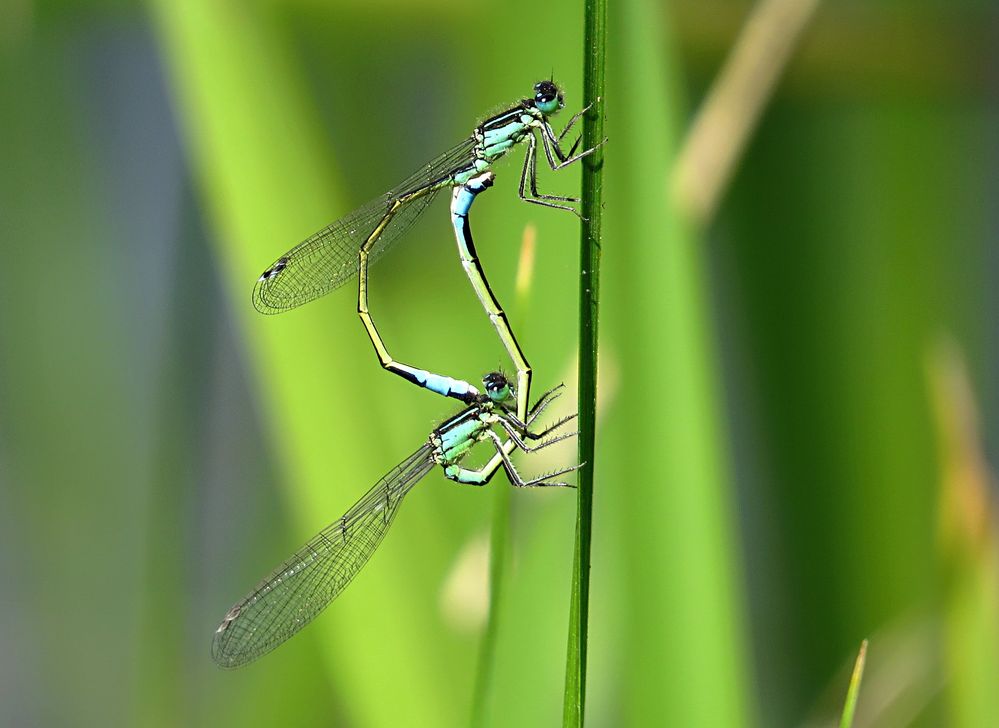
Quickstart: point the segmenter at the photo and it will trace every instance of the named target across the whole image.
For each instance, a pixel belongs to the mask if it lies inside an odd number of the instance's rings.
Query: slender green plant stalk
[[[579,359],[578,368],[579,455],[578,502],[572,583],[563,718],[563,726],[582,727],[584,718],[589,586],[596,412],[598,317],[603,182],[602,175],[603,148],[584,160],[582,175],[582,222],[580,256]],[[584,117],[583,148],[594,147],[603,140],[603,107],[607,11],[606,0],[584,0],[584,103],[593,105]]]
[[[840,723],[840,728],[852,728],[859,692],[864,670],[868,641],[866,638],[862,643],[857,656],[852,674]]]

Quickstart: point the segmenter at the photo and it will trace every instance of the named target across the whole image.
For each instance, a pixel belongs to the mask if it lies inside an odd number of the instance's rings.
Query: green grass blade
[[[603,205],[603,149],[584,159],[582,175],[582,225],[580,249],[578,403],[579,423],[578,457],[581,464],[578,480],[578,499],[563,714],[563,726],[583,726],[585,707],[586,672],[590,580],[590,561],[595,453],[599,283]],[[583,119],[583,149],[594,147],[603,140],[603,105],[605,74],[606,23],[607,11],[606,0],[586,0],[584,8],[584,67],[583,71],[584,103],[594,105]]]
[[[360,331],[349,292],[280,317],[257,316],[250,303],[250,289],[263,264],[347,207],[337,193],[326,137],[308,97],[304,72],[270,6],[233,6],[189,0],[153,2],[155,21],[208,215],[217,231],[219,265],[248,351],[253,385],[281,475],[294,533],[286,538],[288,551],[341,513],[354,498],[427,434],[418,413],[393,415],[392,427],[383,427],[390,403],[375,394],[399,386],[378,369]],[[406,504],[406,516],[377,557],[378,577],[366,571],[346,596],[305,631],[255,666],[217,678],[246,686],[254,674],[281,674],[293,690],[292,672],[304,669],[301,657],[310,645],[322,655],[331,693],[352,696],[342,703],[336,721],[361,725],[393,725],[435,722],[454,725],[465,712],[465,705],[438,685],[464,681],[457,641],[447,638],[433,599],[414,599],[414,584],[431,584],[449,550],[429,501],[415,493]],[[408,550],[398,547],[404,540],[422,556],[415,564]],[[262,562],[251,571],[259,577],[275,564]],[[406,604],[406,620],[398,619],[399,604]],[[393,685],[392,700],[385,700],[386,684]],[[288,553],[275,553],[275,563]],[[376,635],[380,649],[371,649]]]
[[[601,480],[614,495],[598,502],[622,536],[623,602],[628,614],[622,639],[628,644],[620,675],[629,725],[646,725],[652,716],[661,725],[740,727],[755,723],[737,546],[739,541],[734,518],[711,307],[704,243],[677,213],[667,195],[670,174],[686,115],[678,57],[662,7],[646,0],[628,0],[612,7],[611,87],[639,90],[627,98],[608,97],[608,115],[625,134],[610,133],[615,164],[607,168],[607,245],[602,317],[606,325],[603,345],[615,354],[622,386],[601,434]]]
[[[852,728],[861,683],[865,665],[868,642],[866,638],[862,643],[856,659],[850,682],[840,723],[840,728]]]
[[[473,696],[471,725],[480,728],[488,725],[488,705],[494,681],[496,644],[498,639],[504,580],[509,559],[511,496],[510,488],[503,482],[492,493],[493,509],[490,538],[489,589],[489,605],[486,625],[481,639],[476,679]]]
[[[482,637],[472,704],[471,726],[482,727],[488,725],[488,703],[494,688],[495,662],[505,577],[510,558],[512,489],[501,483],[492,493],[493,508],[490,535],[489,590],[489,605],[486,625]],[[512,316],[514,331],[520,330],[527,317],[528,299],[533,278],[535,235],[534,226],[528,226],[524,233],[516,278],[516,293]]]

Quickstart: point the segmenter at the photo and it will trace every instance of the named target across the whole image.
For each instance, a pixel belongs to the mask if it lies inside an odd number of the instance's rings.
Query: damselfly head
[[[482,380],[486,393],[490,400],[496,403],[501,403],[506,401],[513,396],[513,388],[506,376],[500,372],[490,372],[484,376]]]
[[[557,113],[564,105],[563,94],[552,80],[542,80],[534,85],[534,104],[543,114],[548,115]]]

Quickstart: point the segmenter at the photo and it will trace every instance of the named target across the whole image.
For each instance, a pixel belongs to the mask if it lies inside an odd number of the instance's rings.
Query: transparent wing
[[[426,164],[396,187],[322,229],[279,258],[258,279],[253,292],[253,304],[261,313],[278,313],[301,305],[322,296],[340,286],[358,272],[358,250],[383,220],[394,201],[425,189],[423,194],[413,197],[397,211],[382,231],[369,259],[372,263],[411,226],[455,173],[467,167],[473,159],[474,138],[470,138]]]
[[[379,544],[390,526],[404,497],[415,484],[434,467],[431,445],[425,444],[381,479],[345,514],[314,537],[266,578],[246,597],[230,609],[215,632],[212,647],[212,658],[221,666],[231,668],[246,664],[275,648],[307,624],[344,589],[367,561]]]

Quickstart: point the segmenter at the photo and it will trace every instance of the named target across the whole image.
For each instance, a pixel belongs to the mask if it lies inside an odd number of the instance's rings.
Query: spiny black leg
[[[578,154],[566,156],[562,153],[557,140],[554,135],[549,126],[545,125],[541,130],[543,145],[545,149],[547,159],[552,170],[556,171],[565,167],[591,154],[599,147],[606,143],[606,138],[593,147]],[[555,162],[556,156],[559,161]]]
[[[588,111],[592,108],[593,104],[591,103],[578,112],[572,117],[559,135],[558,139],[559,143],[571,129],[578,120]]]
[[[511,460],[502,447],[502,441],[495,432],[490,431],[489,434],[492,438],[503,463],[504,468],[512,484],[517,487],[576,487],[568,483],[549,481],[547,479],[579,469],[579,465],[572,466],[551,472],[529,480],[523,479],[518,473]]]
[[[525,162],[518,191],[521,199],[530,203],[552,208],[566,210],[580,216],[578,212],[571,207],[552,203],[546,200],[552,199],[560,201],[579,201],[575,199],[545,195],[539,195],[536,190],[536,139],[531,133],[528,144],[528,151],[525,157]],[[525,188],[529,185],[531,189],[531,195],[528,195]]]
[[[528,150],[525,156],[525,163],[523,168],[518,192],[521,199],[528,202],[561,209],[572,209],[564,206],[546,204],[538,200],[552,200],[570,202],[578,202],[578,198],[541,194],[537,193],[536,176],[536,139],[532,133],[528,138]],[[530,187],[530,195],[527,194],[527,187]]]
[[[520,199],[527,200],[526,189],[529,180],[531,176],[531,170],[534,163],[536,144],[535,136],[531,133],[528,138],[528,149],[524,161],[518,192]]]
[[[551,195],[538,193],[537,188],[537,181],[536,177],[537,173],[536,158],[536,154],[532,148],[536,146],[536,141],[532,133],[529,145],[529,152],[532,157],[533,163],[531,168],[529,177],[530,189],[533,199],[540,199],[557,201],[562,202],[579,202],[579,199],[575,197]]]
[[[521,450],[525,452],[534,452],[548,447],[559,442],[578,435],[578,431],[568,432],[548,439],[544,439],[536,445],[528,445],[525,438],[521,437],[514,425],[501,419],[501,424],[510,437]],[[565,423],[563,422],[558,423],[548,430],[549,432]],[[529,439],[543,439],[543,435],[538,434]],[[530,437],[534,433],[525,433]]]
[[[553,401],[561,395],[564,389],[565,384],[560,384],[543,393],[532,408],[528,414],[527,425],[532,425],[537,418],[549,405]]]
[[[502,418],[505,427],[507,423],[516,429],[525,439],[535,440],[541,439],[579,416],[575,413],[562,418],[540,432],[536,433],[532,432],[526,425],[510,413],[503,413]]]
[[[571,156],[575,153],[581,140],[581,135],[577,137],[577,138],[570,149],[568,154]]]
[[[542,138],[542,143],[549,166],[554,170],[562,159],[557,140],[554,139],[550,126],[546,124],[540,130]],[[558,162],[556,162],[554,154],[558,155]],[[556,151],[553,153],[553,146]]]

